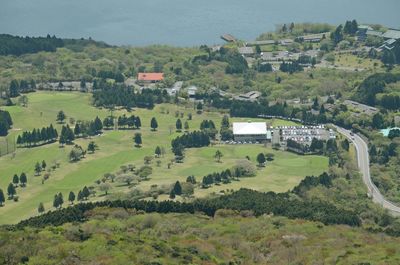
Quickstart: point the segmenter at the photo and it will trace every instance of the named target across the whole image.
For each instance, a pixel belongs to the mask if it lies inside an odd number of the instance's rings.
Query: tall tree
[[[140,147],[142,144],[142,140],[141,133],[135,133],[134,138],[134,140],[136,147]]]
[[[35,165],[35,166],[34,170],[37,176],[39,176],[42,170],[42,168],[39,162],[38,161]]]
[[[2,189],[0,189],[0,207],[4,205],[3,204],[5,203],[5,198],[4,193]]]
[[[263,153],[259,153],[257,156],[257,161],[259,165],[260,166],[264,166],[264,165],[266,161],[265,155]]]
[[[75,199],[75,195],[73,191],[70,191],[68,198],[68,200],[72,205],[74,203]]]
[[[150,125],[153,131],[156,131],[158,127],[158,125],[157,121],[155,117],[152,117]]]
[[[182,123],[180,119],[177,119],[176,124],[176,129],[179,133],[180,132],[182,131]]]
[[[22,187],[25,187],[27,182],[27,175],[23,172],[22,174],[21,172],[20,178],[20,182]]]
[[[19,183],[19,178],[17,174],[16,173],[13,177],[13,180],[12,181],[15,187],[17,187]]]
[[[182,189],[181,185],[179,181],[175,181],[177,182],[174,184],[173,190],[175,195],[182,195]]]
[[[66,118],[66,117],[65,113],[61,110],[60,110],[57,115],[56,121],[60,123],[63,123]]]
[[[16,194],[16,190],[15,187],[11,182],[8,186],[7,191],[7,193],[9,197],[9,198],[13,199]]]
[[[44,212],[45,212],[45,208],[43,203],[41,202],[40,201],[38,208],[38,213],[41,214]]]
[[[222,156],[223,158],[223,155],[221,151],[219,150],[217,150],[214,156],[214,157],[218,163],[219,161],[220,163]]]

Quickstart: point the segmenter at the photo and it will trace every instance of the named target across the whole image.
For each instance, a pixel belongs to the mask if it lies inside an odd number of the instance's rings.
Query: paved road
[[[372,182],[370,174],[368,145],[361,137],[356,134],[353,136],[351,136],[350,131],[339,127],[335,126],[339,132],[345,136],[351,141],[352,141],[355,146],[357,151],[358,165],[363,177],[363,181],[366,185],[368,189],[369,195],[372,196],[373,201],[379,204],[386,209],[388,209],[391,213],[395,215],[400,216],[400,207],[385,199],[373,182]]]

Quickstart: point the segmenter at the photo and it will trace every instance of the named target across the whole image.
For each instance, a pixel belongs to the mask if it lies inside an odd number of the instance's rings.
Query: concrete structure
[[[191,86],[186,88],[188,96],[190,97],[188,98],[194,98],[198,90],[199,89],[195,86]]]
[[[280,42],[273,40],[264,40],[262,41],[258,41],[248,42],[247,41],[246,46],[253,46],[260,45],[258,46],[266,45],[270,45],[277,44]]]
[[[169,95],[172,96],[176,95],[181,90],[183,83],[182,81],[179,81],[175,82],[175,83],[172,88],[167,88],[166,90]]]
[[[236,100],[249,101],[255,101],[261,96],[261,92],[257,91],[252,91],[242,94],[239,95],[235,97]]]
[[[233,35],[229,34],[225,34],[221,36],[221,40],[222,39],[228,42],[236,42],[236,39]]]
[[[251,47],[239,47],[238,50],[239,53],[243,55],[253,55],[255,53],[253,48]]]
[[[305,42],[320,42],[321,40],[325,38],[329,38],[330,34],[330,32],[325,32],[321,33],[305,35],[298,38],[302,40]]]
[[[356,115],[364,114],[369,115],[373,115],[379,111],[377,108],[370,106],[357,102],[350,100],[345,100],[344,103],[346,106],[352,108],[358,112],[359,114],[356,113]]]
[[[233,125],[233,130],[234,140],[238,142],[264,142],[271,139],[271,133],[267,133],[267,127],[265,122],[234,122]],[[268,137],[269,134],[269,139]]]
[[[81,82],[79,81],[62,81],[58,82],[49,82],[41,83],[37,84],[37,88],[40,90],[44,90],[65,91],[91,91],[92,89],[92,83],[90,82],[86,82],[85,84],[85,88],[81,88]]]
[[[383,38],[388,39],[393,39],[397,40],[400,39],[400,30],[396,29],[390,29],[388,30],[384,33],[382,35]]]

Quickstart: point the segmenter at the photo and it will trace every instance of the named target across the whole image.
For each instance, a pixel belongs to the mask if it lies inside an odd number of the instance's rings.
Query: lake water
[[[90,37],[112,44],[125,45],[167,44],[181,46],[189,46],[221,43],[219,36],[225,33],[230,33],[241,39],[253,40],[262,32],[274,30],[276,24],[295,22],[325,22],[333,24],[338,24],[354,18],[359,22],[378,23],[391,27],[400,27],[400,0],[281,0],[277,1],[267,0],[128,0],[0,0],[0,33],[35,36],[48,34],[70,38]]]

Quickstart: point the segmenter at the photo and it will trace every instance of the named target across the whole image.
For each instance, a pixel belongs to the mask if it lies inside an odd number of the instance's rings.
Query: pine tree
[[[78,194],[77,199],[78,201],[82,201],[84,199],[82,193],[82,191],[79,191]]]
[[[25,172],[21,173],[19,180],[20,180],[21,186],[25,187],[27,182],[27,177],[25,173],[23,173]]]
[[[5,198],[4,193],[2,189],[0,189],[0,206],[4,206],[3,205],[5,202]]]
[[[7,191],[9,198],[13,198],[16,194],[16,190],[13,184],[11,183],[10,183],[7,189]]]
[[[185,131],[188,132],[189,130],[189,125],[188,121],[185,121],[184,126]]]
[[[138,147],[140,147],[142,143],[142,140],[141,133],[135,133],[134,138],[135,145]]]
[[[86,199],[90,196],[90,192],[88,188],[85,186],[82,191],[82,195],[84,199]]]
[[[160,157],[161,153],[161,149],[158,145],[155,150],[155,155],[158,157]]]
[[[175,193],[173,189],[172,189],[169,195],[170,200],[171,199],[175,199],[176,195],[175,197]]]
[[[96,149],[97,146],[96,146],[95,142],[91,141],[88,145],[88,146],[87,150],[91,153],[94,153]]]
[[[176,181],[175,185],[174,183],[173,191],[175,195],[182,195],[182,189],[181,185],[179,181]]]
[[[53,203],[53,207],[57,209],[60,205],[59,203],[58,194],[54,195]]]
[[[137,116],[135,119],[135,125],[136,129],[140,129],[141,125],[141,122],[140,117]]]
[[[259,153],[257,156],[257,161],[259,164],[259,166],[263,166],[266,161],[265,155],[263,153]]]
[[[151,120],[151,124],[150,125],[153,131],[156,131],[158,127],[158,125],[157,121],[155,117],[154,116]]]
[[[38,213],[41,214],[44,212],[45,212],[45,208],[43,203],[41,202],[40,201],[38,208]]]
[[[46,162],[44,161],[46,160],[43,160],[41,166],[43,171],[44,170],[45,170],[47,166]]]
[[[38,161],[35,165],[35,170],[34,168],[36,175],[40,175],[40,174],[42,170],[42,168],[39,162]]]
[[[15,187],[17,187],[19,183],[19,178],[17,174],[16,173],[13,177],[13,180],[12,181]]]
[[[60,123],[63,123],[66,118],[66,117],[65,113],[61,110],[60,110],[57,115],[57,117],[56,121]]]
[[[75,200],[75,196],[74,192],[70,191],[72,192],[69,193],[68,200],[71,204],[73,204]]]
[[[182,123],[180,119],[177,119],[176,124],[176,129],[179,133],[180,132],[182,131]]]

